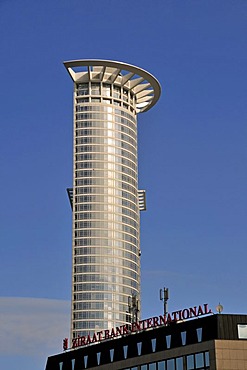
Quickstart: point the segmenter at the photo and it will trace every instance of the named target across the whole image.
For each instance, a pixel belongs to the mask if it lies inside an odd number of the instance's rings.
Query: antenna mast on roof
[[[164,287],[163,289],[160,289],[160,300],[163,301],[164,307],[164,316],[166,316],[168,312],[167,306],[168,306],[169,293],[169,289]]]

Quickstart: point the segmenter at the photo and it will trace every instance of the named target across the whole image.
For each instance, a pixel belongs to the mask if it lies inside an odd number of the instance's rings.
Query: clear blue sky
[[[61,350],[62,338],[68,335],[71,270],[71,212],[65,189],[72,185],[72,82],[61,62],[65,60],[95,58],[119,60],[142,67],[158,78],[162,86],[162,95],[157,105],[148,112],[139,116],[139,187],[147,190],[147,212],[142,213],[141,235],[142,257],[142,314],[144,318],[163,312],[158,293],[160,288],[166,286],[170,288],[169,310],[177,309],[208,302],[213,310],[220,300],[226,313],[246,313],[247,255],[247,103],[247,0],[52,0],[36,1],[0,0],[0,43],[1,63],[0,74],[1,130],[0,141],[1,178],[0,247],[0,367],[9,369],[44,370],[47,356]]]

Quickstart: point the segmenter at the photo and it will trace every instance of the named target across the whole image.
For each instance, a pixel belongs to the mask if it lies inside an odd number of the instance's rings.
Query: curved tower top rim
[[[137,113],[147,111],[157,103],[161,93],[161,87],[157,79],[151,74],[142,68],[123,62],[110,60],[94,59],[83,59],[81,60],[76,60],[66,61],[63,63],[73,81],[77,83],[92,82],[100,82],[113,84],[114,83],[123,87],[131,91],[136,97],[136,101]]]

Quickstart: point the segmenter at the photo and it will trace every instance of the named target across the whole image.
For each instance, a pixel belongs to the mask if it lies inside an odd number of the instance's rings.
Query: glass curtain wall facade
[[[126,324],[131,321],[129,310],[130,297],[136,297],[140,302],[140,210],[144,209],[143,191],[138,191],[137,148],[137,113],[147,110],[159,99],[160,88],[156,79],[148,73],[136,67],[119,62],[96,60],[82,60],[63,63],[74,81],[74,135],[73,188],[69,192],[73,216],[72,246],[73,250],[71,339],[81,336],[91,335],[95,332]]]

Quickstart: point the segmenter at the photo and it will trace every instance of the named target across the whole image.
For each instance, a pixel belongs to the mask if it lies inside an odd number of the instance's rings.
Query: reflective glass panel
[[[183,361],[183,357],[178,357],[180,358],[176,358],[176,370],[184,370]]]
[[[150,363],[148,369],[151,370],[156,370],[156,363]]]
[[[141,355],[142,343],[143,342],[138,342],[137,344],[138,356],[140,356]]]
[[[123,346],[124,357],[126,360],[127,356],[128,346],[126,345],[127,346]]]
[[[197,333],[197,337],[199,343],[200,342],[202,341],[202,328],[198,328],[196,329]]]
[[[152,351],[155,352],[156,350],[156,338],[154,338],[151,340],[152,344]]]
[[[186,331],[182,332],[181,331],[181,335],[182,345],[186,345]]]
[[[238,327],[238,338],[241,339],[247,339],[247,325],[245,324],[239,324]]]
[[[204,360],[203,353],[197,353],[195,356],[196,367],[197,369],[203,367],[204,365]]]
[[[171,346],[171,335],[167,335],[166,338],[166,343],[168,350]]]
[[[110,358],[111,362],[113,362],[114,354],[114,349],[110,349]]]
[[[168,360],[167,361],[167,370],[175,370],[175,359],[170,359]]]
[[[75,363],[75,359],[72,359],[71,362],[72,366],[72,370],[74,370]]]
[[[187,358],[187,370],[191,370],[194,369],[194,355],[188,355]]]
[[[88,356],[86,356],[88,355],[84,356],[84,367],[87,368]]]
[[[97,355],[97,363],[99,366],[100,362],[101,352],[98,352]]]
[[[160,361],[162,362],[158,362],[158,370],[166,370],[165,365],[165,361]]]

